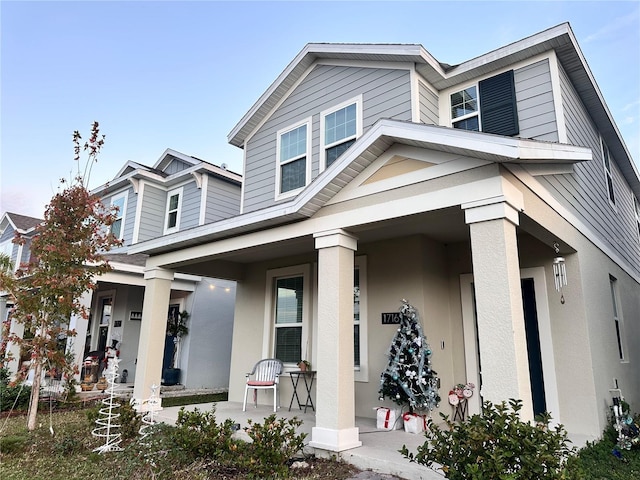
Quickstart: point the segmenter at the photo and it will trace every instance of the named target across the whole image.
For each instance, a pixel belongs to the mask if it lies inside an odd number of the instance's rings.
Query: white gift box
[[[426,431],[427,425],[426,415],[421,415],[414,413],[407,412],[403,416],[404,430],[409,433],[413,433],[417,434]]]
[[[396,409],[392,409],[385,407],[376,407],[375,409],[377,412],[377,428],[384,430],[394,430],[402,428],[402,423],[400,420],[400,411]]]

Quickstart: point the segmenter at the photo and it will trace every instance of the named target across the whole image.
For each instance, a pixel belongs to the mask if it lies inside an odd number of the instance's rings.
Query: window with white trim
[[[460,129],[478,131],[480,130],[479,117],[479,110],[477,90],[475,85],[454,93],[450,95],[451,107],[451,111],[452,127]]]
[[[310,292],[309,265],[271,270],[267,272],[267,303],[268,313],[266,326],[267,330],[265,338],[270,340],[266,347],[263,355],[280,359],[289,367],[295,367],[299,361],[305,359],[310,360],[310,353],[308,349],[308,313],[310,302],[309,298]]]
[[[482,80],[461,90],[455,92],[450,95],[451,119],[453,128],[469,130],[508,136],[518,135],[519,129],[514,71],[509,70],[502,73]]]
[[[601,143],[603,163],[605,174],[605,179],[607,190],[608,197],[611,203],[615,206],[615,196],[614,191],[612,169],[612,165],[610,153],[608,148],[605,142],[601,138]]]
[[[350,147],[362,133],[362,96],[358,96],[320,113],[321,149],[321,156],[320,167],[321,171],[328,167]]]
[[[117,212],[115,212],[115,219],[111,226],[111,232],[116,238],[121,240],[123,238],[124,230],[124,226],[126,203],[127,198],[126,193],[122,193],[111,198],[111,207],[117,207]]]
[[[306,186],[310,180],[311,138],[311,117],[286,129],[278,131],[277,136],[277,156],[276,187],[276,198],[281,197],[290,196],[296,193]]]
[[[182,186],[180,188],[169,191],[167,196],[165,222],[164,234],[166,234],[175,232],[179,230],[181,211],[181,207],[183,192]]]
[[[354,357],[355,381],[368,382],[368,355],[367,332],[367,280],[366,282],[367,269],[366,256],[359,256],[354,258]]]
[[[617,279],[610,275],[609,278],[612,302],[613,318],[616,336],[619,360],[624,361],[626,360],[625,355],[624,335],[621,314],[618,301],[617,284]]]

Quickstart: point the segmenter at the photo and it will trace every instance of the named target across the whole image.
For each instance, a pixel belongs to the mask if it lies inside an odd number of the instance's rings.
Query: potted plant
[[[162,375],[162,383],[165,385],[175,385],[179,383],[180,379],[179,356],[181,338],[189,332],[187,325],[187,321],[190,315],[187,311],[181,311],[169,316],[167,322],[167,337],[171,337],[173,342],[173,350],[169,367],[164,369]]]
[[[297,365],[301,372],[310,371],[311,369],[310,362],[306,360],[300,360]]]

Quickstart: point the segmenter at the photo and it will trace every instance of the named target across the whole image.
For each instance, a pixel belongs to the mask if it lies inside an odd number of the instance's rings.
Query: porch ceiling
[[[357,237],[359,245],[385,240],[415,235],[424,235],[443,244],[469,240],[469,230],[464,218],[464,211],[458,207],[453,207],[435,211],[400,217],[384,221],[360,225],[347,230]],[[315,253],[315,243],[312,234],[268,244],[264,244],[207,257],[167,265],[165,266],[184,273],[212,276],[240,280],[244,265],[281,258]]]

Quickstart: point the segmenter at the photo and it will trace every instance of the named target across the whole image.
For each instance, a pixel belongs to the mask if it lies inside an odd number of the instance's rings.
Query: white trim
[[[176,232],[180,230],[181,212],[182,208],[183,196],[183,187],[179,187],[171,190],[167,192],[165,209],[164,228],[163,234],[167,234]],[[171,227],[168,226],[169,218],[169,214],[174,211],[174,210],[170,210],[170,201],[171,197],[177,195],[178,195],[178,204],[175,210],[176,216],[176,221],[175,226]]]
[[[126,214],[128,202],[128,196],[129,190],[127,189],[120,192],[110,197],[110,206],[113,207],[115,200],[123,199],[123,204],[122,208],[119,212],[119,217],[121,221],[121,225],[118,240],[122,240],[124,237]]]
[[[551,323],[545,271],[544,267],[520,269],[520,278],[533,278],[535,295],[541,354],[542,359],[546,409],[552,416],[552,425],[560,424],[560,408]],[[460,284],[466,376],[466,380],[475,383],[478,387],[479,395],[475,396],[469,404],[469,415],[478,414],[481,410],[482,394],[478,361],[477,328],[474,305],[473,274],[462,274],[460,278]]]
[[[319,170],[321,173],[327,168],[326,163],[326,151],[327,149],[341,144],[348,141],[357,139],[362,135],[363,129],[363,95],[361,94],[322,111],[320,114],[320,147]],[[326,137],[325,133],[326,123],[325,117],[329,115],[355,104],[356,111],[356,130],[355,135],[343,138],[338,141],[329,144],[325,144]]]
[[[209,175],[202,175],[201,180],[201,187],[200,204],[199,225],[203,225],[205,223],[206,215],[207,199],[209,184]]]
[[[302,349],[301,354],[310,357],[312,352],[304,351],[309,342],[311,327],[311,303],[312,299],[311,292],[312,288],[310,270],[311,268],[309,264],[304,264],[295,266],[267,270],[266,274],[265,297],[265,307],[263,325],[263,335],[262,358],[272,358],[275,354],[275,298],[274,283],[276,279],[298,276],[303,276],[303,299],[302,322],[301,343]],[[285,369],[297,369],[297,365],[288,363],[285,363]]]
[[[419,82],[418,75],[414,67],[410,71],[410,87],[411,95],[410,93],[411,103],[411,121],[415,123],[420,123],[420,113]]]
[[[240,200],[240,215],[244,214],[245,192],[245,188],[246,182],[242,181],[241,185]],[[243,146],[243,159],[242,170],[243,180],[245,177],[246,172],[247,156],[247,148],[246,143]]]
[[[101,300],[105,298],[111,298],[111,304],[112,310],[107,329],[107,337],[106,346],[109,346],[109,338],[111,337],[113,325],[115,307],[116,295],[116,289],[112,289],[110,290],[100,291],[96,293],[96,299],[94,307],[94,312],[90,335],[91,335],[90,351],[97,350],[98,345],[101,321]]]
[[[479,84],[480,80],[476,79],[474,82],[462,84],[459,88],[454,89],[447,93],[445,102],[448,107],[448,126],[455,129],[454,124],[476,117],[478,120],[478,130],[476,131],[482,132],[481,112],[480,105],[480,91]],[[476,110],[461,116],[454,118],[452,116],[452,108],[451,95],[465,91],[473,87],[475,91]],[[465,131],[469,129],[461,129]]]
[[[135,218],[135,220],[132,238],[132,244],[138,243],[139,239],[140,228],[140,224],[143,207],[144,193],[146,183],[144,180],[140,180],[138,184],[137,199]]]
[[[600,145],[601,160],[604,172],[605,192],[611,206],[617,213],[615,185],[614,186],[613,166],[614,162],[609,148],[601,135],[599,135]],[[609,179],[611,182],[611,193],[609,189]],[[606,165],[605,156],[608,161],[609,166]]]
[[[559,143],[569,143],[565,118],[564,115],[564,104],[562,95],[562,91],[560,79],[560,72],[559,61],[555,52],[555,49],[548,54],[548,62],[551,80],[551,87],[556,121],[556,125]]]
[[[277,131],[276,136],[276,157],[275,161],[276,165],[275,188],[275,199],[279,200],[292,197],[301,192],[311,181],[312,142],[312,117],[308,117],[300,121],[283,129]],[[281,174],[282,166],[303,158],[302,154],[288,159],[282,164],[280,159],[281,143],[281,136],[302,127],[306,125],[306,150],[304,155],[305,161],[305,181],[303,186],[296,189],[285,192],[280,192]]]

